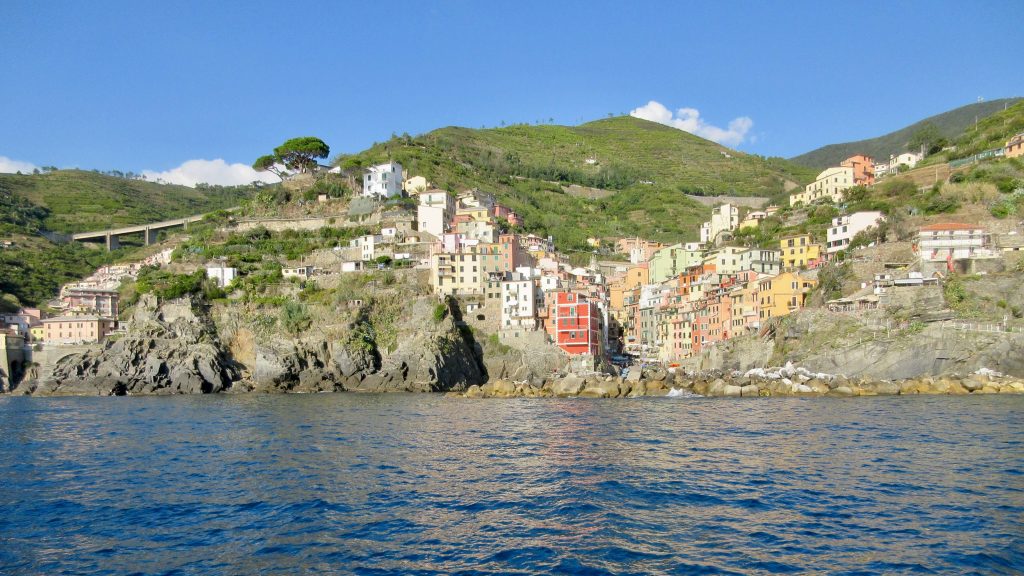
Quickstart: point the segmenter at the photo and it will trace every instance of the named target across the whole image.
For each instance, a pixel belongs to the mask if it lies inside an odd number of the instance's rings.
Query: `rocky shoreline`
[[[399,392],[440,393],[463,398],[560,397],[622,398],[646,396],[759,397],[774,396],[871,396],[880,395],[1024,393],[1024,379],[983,369],[964,375],[953,374],[889,380],[814,372],[790,363],[782,367],[692,372],[659,368],[632,368],[626,377],[601,374],[567,374],[568,356],[549,356],[512,349],[485,350],[468,329],[457,324],[449,312],[440,319],[434,318],[434,301],[424,298],[408,302],[400,329],[402,337],[393,348],[383,349],[375,341],[356,338],[355,324],[346,337],[288,337],[279,333],[258,337],[247,328],[231,322],[231,315],[223,311],[219,322],[204,303],[188,298],[161,303],[145,295],[135,308],[123,334],[94,347],[55,356],[49,364],[39,366],[10,393],[20,395],[55,396],[165,395],[180,394],[236,393]]]
[[[540,384],[502,380],[471,386],[464,392],[449,392],[448,396],[467,398],[490,398],[543,397],[632,398],[646,396],[755,397],[840,397],[929,394],[934,395],[958,395],[1024,393],[1024,379],[1007,376],[985,369],[969,375],[924,376],[898,380],[876,380],[815,373],[790,365],[769,369],[758,368],[745,371],[710,371],[693,374],[680,373],[674,374],[658,369],[638,373],[632,378],[570,375]]]

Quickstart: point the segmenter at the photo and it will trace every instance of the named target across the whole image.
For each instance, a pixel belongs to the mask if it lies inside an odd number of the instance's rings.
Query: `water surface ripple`
[[[223,396],[159,398],[0,398],[0,574],[549,574],[914,574],[1020,574],[1024,567],[1024,396],[827,399],[459,400],[436,396],[334,394],[311,396]]]

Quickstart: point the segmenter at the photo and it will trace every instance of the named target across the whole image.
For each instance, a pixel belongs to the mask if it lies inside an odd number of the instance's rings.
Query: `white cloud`
[[[5,156],[0,156],[0,173],[16,173],[20,171],[24,174],[30,174],[38,167],[28,162],[20,161],[11,159]]]
[[[240,163],[229,164],[222,159],[208,160],[200,159],[186,161],[176,168],[160,172],[145,169],[142,173],[149,181],[159,181],[193,187],[199,183],[229,186],[249,184],[254,181],[261,181],[267,183],[280,182],[279,178],[267,172],[258,172],[248,165]]]
[[[636,117],[670,126],[727,146],[736,146],[746,141],[748,132],[753,128],[753,120],[747,116],[738,117],[729,122],[728,127],[724,129],[707,123],[700,117],[700,112],[694,108],[680,108],[674,113],[660,103],[652,100],[647,105],[631,110],[630,115]]]

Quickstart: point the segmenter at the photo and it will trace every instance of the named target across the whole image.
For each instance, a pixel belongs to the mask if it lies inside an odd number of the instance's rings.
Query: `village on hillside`
[[[359,189],[346,208],[374,232],[282,265],[281,279],[304,282],[395,267],[413,269],[437,297],[459,308],[466,323],[496,336],[506,345],[554,344],[578,366],[589,368],[636,361],[677,365],[726,340],[772,331],[778,320],[803,308],[820,280],[819,270],[838,259],[857,259],[853,239],[881,225],[887,217],[880,211],[843,212],[832,220],[823,238],[808,233],[782,236],[771,246],[741,246],[732,240],[781,212],[777,205],[754,210],[729,203],[717,204],[699,230],[700,242],[661,243],[642,238],[587,239],[593,250],[586,265],[556,249],[554,238],[523,233],[524,219],[489,193],[475,189],[456,192],[434,188],[424,176],[407,173],[397,161],[363,168]],[[64,286],[49,306],[52,316],[35,307],[0,315],[6,373],[19,374],[29,362],[18,350],[93,344],[119,334],[120,282],[137,277],[142,268],[170,266],[174,249],[171,245],[135,263],[104,266],[88,278]],[[994,231],[974,222],[934,221],[919,227],[911,245],[916,262],[878,262],[872,279],[863,279],[858,291],[820,302],[823,309],[837,312],[878,308],[892,291],[934,284],[951,272],[983,273],[1000,270],[1005,252],[1022,250],[1020,231]],[[815,181],[789,196],[791,208],[821,203],[843,205],[845,192],[856,186],[871,187],[882,178],[914,167],[923,156],[906,152],[881,163],[859,154],[821,172]],[[222,261],[205,262],[205,276],[229,293],[242,274]],[[1022,134],[986,157],[1016,157],[1024,154]],[[231,222],[238,229],[290,224],[241,219]],[[303,220],[306,229],[331,226],[334,217]],[[334,201],[321,193],[314,203]]]

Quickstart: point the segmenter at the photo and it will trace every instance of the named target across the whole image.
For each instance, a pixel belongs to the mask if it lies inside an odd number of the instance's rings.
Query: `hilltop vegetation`
[[[46,213],[37,219],[39,228],[63,233],[80,232],[150,222],[196,214],[233,206],[253,194],[253,187],[198,186],[193,188],[122,178],[81,170],[60,170],[43,174],[24,175],[0,174],[0,198],[17,198],[7,204],[16,203],[24,208],[26,201]],[[0,202],[0,220],[7,222],[13,208]]]
[[[23,305],[40,305],[56,295],[60,285],[87,276],[99,266],[135,256],[134,239],[127,239],[120,250],[109,252],[75,243],[56,244],[39,235],[45,231],[68,233],[150,222],[200,213],[237,205],[254,194],[254,187],[199,186],[195,188],[155,183],[80,170],[61,170],[42,174],[23,175],[0,174],[0,238],[13,240],[16,246],[0,250],[0,296]]]
[[[1004,106],[1010,105],[1014,108],[1023,105],[1020,98],[1008,98],[972,104],[927,118],[896,131],[874,138],[851,142],[828,145],[791,158],[791,162],[818,170],[837,165],[843,160],[855,154],[864,153],[878,160],[888,159],[890,155],[906,151],[917,135],[922,132],[928,132],[952,142],[974,126],[976,119],[980,121],[1003,111]]]
[[[423,175],[437,187],[454,191],[474,186],[492,192],[526,219],[526,231],[553,236],[561,249],[586,249],[585,238],[638,235],[663,240],[694,239],[700,223],[710,210],[687,198],[684,194],[768,196],[811,180],[812,172],[783,160],[744,154],[673,128],[631,117],[615,117],[573,127],[518,125],[493,129],[443,128],[418,137],[395,137],[364,152],[336,160],[345,168],[357,168],[393,159],[401,163],[410,174]],[[606,190],[604,197],[593,201],[568,194],[565,187],[573,184]]]

